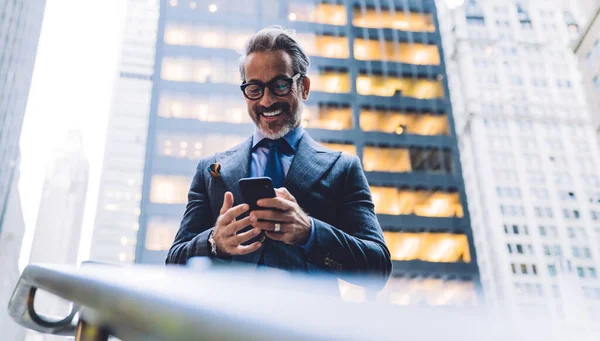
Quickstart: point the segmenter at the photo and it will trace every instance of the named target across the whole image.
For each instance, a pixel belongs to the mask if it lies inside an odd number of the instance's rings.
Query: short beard
[[[262,125],[260,123],[260,114],[257,116],[251,115],[255,123],[255,125],[262,134],[267,138],[272,140],[276,140],[281,138],[294,129],[300,124],[301,119],[304,106],[304,102],[299,102],[295,112],[294,112],[289,115],[285,112],[281,114],[287,116],[283,123],[281,127],[278,132],[273,132],[274,129],[278,127],[276,122],[269,123],[267,129],[263,129]]]

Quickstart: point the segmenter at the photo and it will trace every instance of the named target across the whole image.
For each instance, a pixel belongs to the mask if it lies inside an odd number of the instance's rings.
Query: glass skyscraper
[[[45,5],[45,0],[24,1],[16,1],[0,0],[0,232],[2,228],[2,221],[17,164],[20,157],[18,148],[25,111],[39,39]]]
[[[19,143],[38,45],[46,1],[42,0],[18,1],[0,0],[0,305],[4,311],[0,311],[0,330],[3,338],[13,340],[23,339],[24,329],[12,321],[8,315],[5,308],[20,274],[18,267],[19,254],[25,227],[22,212],[18,187],[20,155]]]
[[[139,227],[139,221],[143,172],[145,157],[146,138],[154,67],[154,57],[158,19],[158,1],[138,0],[127,0],[127,9],[122,37],[118,77],[115,82],[113,92],[113,101],[108,123],[106,143],[94,229],[91,246],[90,259],[94,261],[117,263],[132,263],[135,259],[136,238]]]
[[[227,149],[245,140],[254,131],[239,86],[239,53],[245,40],[262,28],[275,24],[295,30],[299,40],[311,58],[311,93],[301,122],[312,137],[330,148],[359,156],[370,185],[378,216],[394,262],[393,278],[378,298],[400,304],[425,303],[435,305],[477,303],[478,271],[465,195],[434,2],[401,0],[379,1],[301,1],[255,0],[243,2],[218,0],[206,1],[171,0],[161,2],[140,222],[136,255],[136,263],[162,263],[177,231],[187,200],[187,193],[199,159]],[[342,284],[342,292],[352,291]]]

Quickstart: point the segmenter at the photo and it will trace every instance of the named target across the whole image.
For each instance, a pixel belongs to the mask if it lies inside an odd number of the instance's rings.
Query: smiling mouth
[[[264,112],[261,114],[265,117],[269,118],[279,116],[283,111],[282,109],[278,109],[278,110],[268,112]]]

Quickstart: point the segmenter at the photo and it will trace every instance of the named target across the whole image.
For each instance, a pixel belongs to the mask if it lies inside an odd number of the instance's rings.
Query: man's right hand
[[[249,245],[240,245],[261,234],[261,228],[253,228],[247,231],[238,234],[239,231],[246,227],[254,224],[258,220],[252,216],[248,216],[240,220],[235,219],[249,210],[248,204],[241,204],[233,207],[234,200],[231,192],[226,192],[220,214],[214,227],[212,235],[216,245],[218,255],[228,256],[249,254],[258,250],[261,246],[261,242],[255,242]]]

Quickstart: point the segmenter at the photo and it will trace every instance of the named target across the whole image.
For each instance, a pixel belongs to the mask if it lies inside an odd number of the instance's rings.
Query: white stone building
[[[600,254],[600,157],[576,62],[571,46],[581,33],[586,14],[575,1],[526,1],[466,0],[461,6],[446,7],[456,1],[438,1],[438,12],[447,65],[454,114],[482,284],[488,304],[510,310],[516,317],[534,314],[559,318],[600,317],[600,281],[598,275]]]

